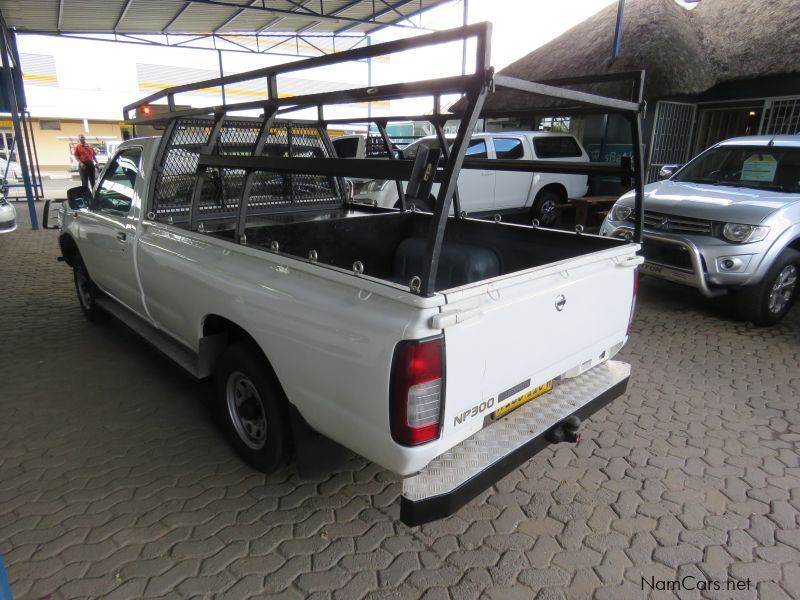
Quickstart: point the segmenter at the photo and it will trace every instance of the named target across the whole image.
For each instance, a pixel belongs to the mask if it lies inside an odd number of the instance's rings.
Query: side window
[[[483,139],[476,139],[471,141],[466,151],[465,156],[473,158],[488,158],[488,155],[486,141]]]
[[[141,154],[141,149],[126,149],[119,153],[109,166],[96,191],[96,198],[100,209],[109,209],[126,213],[130,210],[134,195],[134,188],[139,169]]]
[[[495,138],[494,142],[496,157],[499,159],[522,159],[524,156],[524,148],[520,139],[512,138]]]
[[[582,157],[581,149],[575,139],[569,136],[557,137],[551,136],[533,138],[534,148],[538,158],[543,159],[569,158]]]

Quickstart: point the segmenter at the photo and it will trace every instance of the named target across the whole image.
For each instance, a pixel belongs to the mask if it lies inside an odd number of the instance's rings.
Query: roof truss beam
[[[114,25],[114,31],[116,32],[121,22],[124,18],[130,7],[132,0],[126,0],[124,5]]]
[[[320,13],[307,8],[303,3],[292,3],[298,5],[292,9],[279,9],[260,4],[252,4],[245,5],[227,0],[188,0],[187,4],[170,22],[164,29],[168,29],[187,8],[193,4],[231,8],[237,11],[256,11],[266,14],[271,14],[280,17],[309,17],[321,22],[326,22],[343,25],[347,29],[363,25],[372,25],[376,23],[372,20],[359,19]],[[391,11],[388,8],[377,12],[376,17]],[[396,24],[395,27],[419,29],[416,27]],[[412,0],[404,0],[400,5],[406,4]],[[270,28],[276,23],[269,23]]]
[[[418,0],[402,0],[391,6],[387,1],[379,0],[388,7],[380,10],[373,13],[373,18],[368,24],[377,26],[364,32],[369,33],[390,25],[397,27],[397,26],[406,27],[398,24],[401,21],[409,18],[413,13],[405,16],[399,9]],[[401,16],[394,21],[387,23],[379,23],[374,20],[389,13],[394,12]],[[354,25],[347,25],[334,32],[338,34],[353,29]],[[412,23],[411,28],[420,29]]]

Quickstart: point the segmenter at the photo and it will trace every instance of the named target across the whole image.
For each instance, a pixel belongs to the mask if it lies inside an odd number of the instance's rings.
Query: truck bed
[[[314,251],[319,264],[351,270],[357,260],[363,264],[365,275],[407,288],[412,277],[422,275],[422,262],[426,256],[427,233],[433,216],[428,213],[350,209],[309,213],[301,216],[249,224],[246,233],[247,245],[270,250],[276,242],[279,253],[306,259]],[[444,291],[532,268],[546,265],[626,244],[623,240],[472,219],[451,219],[447,225],[436,283],[437,290]],[[233,229],[222,227],[210,234],[225,239],[233,240]]]

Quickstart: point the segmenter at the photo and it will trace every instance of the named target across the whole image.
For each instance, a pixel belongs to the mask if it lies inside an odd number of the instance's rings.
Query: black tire
[[[216,372],[215,401],[217,413],[226,438],[242,459],[253,468],[268,474],[273,472],[287,462],[290,454],[290,434],[288,416],[288,403],[281,387],[260,350],[251,342],[238,341],[229,346],[220,358]]]
[[[96,301],[102,294],[90,277],[87,269],[80,256],[76,255],[74,259],[73,273],[76,292],[80,308],[87,319],[91,321],[96,321],[101,319],[105,314],[97,305]]]
[[[751,321],[758,326],[771,326],[781,321],[791,308],[797,298],[798,290],[798,275],[800,271],[800,253],[791,249],[786,249],[779,256],[760,283],[743,289],[737,293],[736,300],[739,314],[743,319]]]
[[[531,219],[538,219],[540,225],[547,227],[555,225],[557,220],[558,214],[557,205],[564,201],[563,195],[553,190],[541,190],[535,199],[531,209]]]

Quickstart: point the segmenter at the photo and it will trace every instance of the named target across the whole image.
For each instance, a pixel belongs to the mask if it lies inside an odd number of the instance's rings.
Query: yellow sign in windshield
[[[755,154],[744,160],[740,178],[741,181],[748,181],[773,182],[778,164],[777,160],[770,154]]]

